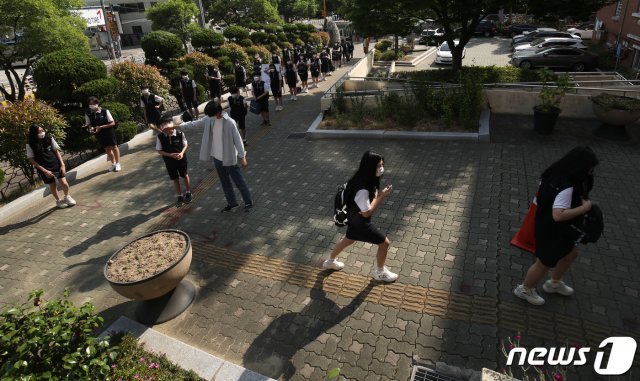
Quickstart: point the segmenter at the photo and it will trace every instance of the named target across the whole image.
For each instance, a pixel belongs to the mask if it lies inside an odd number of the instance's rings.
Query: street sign
[[[83,8],[72,11],[77,15],[83,18],[86,22],[88,27],[93,27],[98,26],[105,25],[105,16],[101,8],[97,7],[98,8]]]

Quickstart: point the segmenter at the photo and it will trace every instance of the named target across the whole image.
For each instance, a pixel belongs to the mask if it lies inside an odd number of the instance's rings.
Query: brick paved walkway
[[[70,209],[52,211],[50,200],[42,201],[26,214],[0,227],[4,245],[0,251],[0,308],[24,299],[32,288],[45,288],[49,296],[59,296],[65,286],[71,286],[75,301],[91,301],[104,313],[108,324],[121,314],[132,316],[133,303],[120,297],[103,281],[102,268],[109,255],[126,242],[156,228],[173,227],[188,231],[194,242],[194,260],[189,278],[200,287],[196,303],[178,318],[154,328],[218,356],[274,378],[322,380],[327,370],[338,365],[348,380],[408,380],[413,356],[467,368],[499,368],[499,340],[520,330],[531,345],[573,343],[596,346],[602,338],[615,334],[639,337],[640,311],[637,248],[640,243],[638,177],[640,162],[640,134],[633,129],[634,141],[614,144],[590,136],[594,122],[562,120],[555,135],[546,138],[533,134],[529,117],[493,116],[492,143],[389,141],[306,141],[291,133],[305,131],[319,111],[319,91],[311,92],[272,116],[273,127],[259,127],[256,116],[249,119],[249,167],[245,172],[257,206],[250,212],[218,213],[225,203],[213,166],[196,161],[201,131],[188,131],[191,181],[195,184],[195,200],[190,206],[173,207],[173,191],[162,162],[150,144],[124,156],[122,173],[97,172],[71,186],[79,205]],[[606,231],[599,244],[585,247],[566,279],[577,289],[575,297],[548,296],[545,307],[530,307],[512,296],[511,291],[533,259],[508,244],[526,212],[539,175],[545,167],[575,144],[591,144],[601,159],[593,196],[606,212]],[[394,184],[394,191],[375,219],[393,242],[387,265],[401,276],[393,286],[369,282],[376,247],[358,243],[342,255],[347,267],[340,273],[322,273],[318,266],[344,232],[330,221],[335,187],[351,176],[363,151],[371,147],[385,155],[385,182]],[[581,380],[596,380],[588,366],[581,369]],[[325,90],[336,79],[335,75],[320,88]]]

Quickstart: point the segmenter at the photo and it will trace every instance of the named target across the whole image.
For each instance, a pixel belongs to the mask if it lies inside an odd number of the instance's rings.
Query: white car
[[[588,47],[583,44],[581,39],[573,38],[548,37],[544,38],[537,39],[529,43],[525,43],[518,45],[516,45],[513,49],[514,52],[529,50],[536,50],[540,49],[554,46],[561,47],[572,47],[580,49],[585,49]]]
[[[567,32],[580,35],[582,39],[591,39],[593,36],[594,28],[594,24],[592,23],[585,23],[587,24],[583,24],[576,27],[567,29]]]
[[[452,55],[451,50],[447,42],[445,41],[437,48],[435,63],[438,64],[452,64]],[[464,58],[466,53],[466,47],[465,47],[462,54],[462,58]],[[459,40],[454,40],[454,45],[456,46],[459,44]]]

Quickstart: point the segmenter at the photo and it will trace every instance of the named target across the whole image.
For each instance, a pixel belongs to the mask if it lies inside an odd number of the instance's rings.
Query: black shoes
[[[183,196],[178,196],[177,199],[176,206],[178,207],[183,205],[184,201],[184,200]]]
[[[192,202],[193,198],[192,193],[190,192],[186,192],[184,196],[184,202],[188,204]]]
[[[233,205],[228,205],[220,211],[223,213],[226,213],[231,211],[239,207],[239,205],[237,204]]]

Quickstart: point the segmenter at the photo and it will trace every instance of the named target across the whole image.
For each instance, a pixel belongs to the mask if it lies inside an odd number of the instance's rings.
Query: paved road
[[[194,241],[194,261],[188,278],[198,285],[197,302],[178,318],[154,328],[218,356],[274,378],[301,380],[323,380],[328,369],[338,366],[348,380],[408,380],[413,356],[467,368],[501,368],[500,341],[520,330],[528,345],[556,346],[566,341],[596,347],[605,336],[620,335],[640,337],[640,309],[637,249],[640,245],[638,182],[637,169],[640,165],[640,132],[633,130],[633,142],[615,143],[594,138],[590,132],[596,122],[561,120],[555,135],[544,137],[533,134],[530,117],[493,116],[492,143],[358,140],[306,141],[293,133],[304,132],[319,112],[320,91],[311,91],[272,116],[273,127],[260,127],[254,115],[248,121],[250,166],[245,172],[255,198],[255,208],[249,213],[219,214],[225,202],[212,165],[198,162],[200,131],[188,131],[191,178],[196,187],[194,203],[175,209],[172,189],[152,141],[122,158],[123,172],[96,171],[72,185],[78,205],[72,209],[52,210],[50,198],[35,204],[29,212],[0,226],[3,244],[0,254],[0,308],[25,298],[34,288],[45,288],[48,296],[60,296],[65,285],[71,287],[74,301],[92,301],[110,322],[122,314],[132,317],[134,303],[119,297],[103,280],[102,269],[107,257],[127,241],[157,228],[172,227],[186,230]],[[574,297],[549,296],[545,307],[532,307],[513,297],[510,290],[520,281],[533,256],[508,245],[524,217],[541,171],[576,143],[593,146],[601,160],[593,196],[606,212],[606,230],[599,244],[585,247],[565,280],[577,289]],[[374,219],[392,242],[388,266],[401,274],[396,284],[386,286],[369,282],[376,249],[367,244],[355,244],[342,257],[347,267],[340,273],[323,273],[318,266],[344,232],[333,225],[331,213],[335,188],[352,174],[363,151],[371,148],[385,155],[385,182],[394,184],[394,192]],[[591,367],[585,365],[575,379],[596,380]],[[320,88],[323,91],[338,78],[336,74]]]

